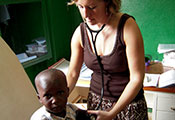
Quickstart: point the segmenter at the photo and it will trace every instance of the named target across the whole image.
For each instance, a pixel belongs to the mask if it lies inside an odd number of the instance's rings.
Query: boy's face
[[[40,83],[37,88],[38,92],[38,96],[41,103],[46,107],[47,111],[48,111],[55,114],[59,115],[63,113],[61,112],[64,112],[66,108],[67,99],[68,95],[68,88],[65,83],[66,82],[62,82],[62,80],[56,80],[56,77],[52,76],[51,78],[42,78],[45,79],[54,79],[55,77],[55,80],[45,80],[45,82],[40,82]]]

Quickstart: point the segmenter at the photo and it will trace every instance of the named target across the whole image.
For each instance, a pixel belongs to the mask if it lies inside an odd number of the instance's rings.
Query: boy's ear
[[[68,91],[69,94],[69,87],[67,87]]]
[[[38,97],[40,104],[41,102],[41,100],[39,94],[37,92],[37,99]]]
[[[67,87],[67,96],[69,96],[69,87]]]

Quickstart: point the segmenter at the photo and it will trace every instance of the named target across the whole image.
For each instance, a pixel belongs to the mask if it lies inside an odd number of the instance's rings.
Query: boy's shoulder
[[[74,118],[75,120],[76,116],[76,111],[80,109],[75,105],[71,103],[67,103],[66,108],[66,116],[69,118]]]
[[[66,105],[72,108],[71,109],[75,111],[76,116],[76,120],[90,120],[90,115],[86,112],[88,111],[78,108],[75,104],[69,103]]]
[[[67,108],[68,108],[72,110],[73,112],[72,116],[74,114],[75,115],[75,119],[78,120],[90,120],[90,116],[88,115],[86,110],[83,110],[79,108],[74,104],[70,103],[67,103]],[[67,111],[68,114],[70,111]],[[68,110],[69,109],[67,109],[67,110]]]
[[[76,105],[71,103],[67,103],[67,109],[71,109],[71,110],[75,111],[79,109]]]
[[[87,116],[87,112],[84,110],[79,109],[76,105],[71,103],[67,103],[66,108],[66,114],[65,118],[71,118],[73,120],[90,120],[88,114]],[[34,115],[32,115],[30,120],[42,120],[46,119],[48,120],[52,120],[53,115],[52,115],[48,112],[46,110],[45,106],[43,106],[41,107],[32,114]]]

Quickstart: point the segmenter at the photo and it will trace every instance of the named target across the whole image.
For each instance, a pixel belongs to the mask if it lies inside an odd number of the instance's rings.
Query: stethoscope
[[[97,110],[99,110],[100,106],[101,106],[104,94],[104,71],[103,64],[101,62],[101,58],[100,57],[97,53],[97,52],[95,44],[96,43],[97,35],[102,31],[106,24],[102,24],[104,25],[98,30],[92,30],[88,25],[86,22],[84,22],[89,31],[91,35],[91,40],[93,44],[93,49],[94,47],[95,54],[97,58],[98,63],[100,67],[102,80],[101,93],[100,101],[96,109]],[[97,33],[95,35],[95,37],[94,39],[93,33]]]

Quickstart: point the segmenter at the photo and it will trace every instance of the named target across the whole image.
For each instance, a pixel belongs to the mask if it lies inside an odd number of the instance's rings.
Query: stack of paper
[[[164,53],[162,63],[164,66],[173,67],[175,68],[175,52],[167,52],[169,53]]]
[[[175,86],[175,70],[173,69],[171,70],[170,70],[160,75],[159,82],[159,86],[160,88],[165,87],[171,86]]]
[[[66,76],[68,71],[69,65],[69,61],[67,61],[67,60],[63,58],[61,59],[57,62],[48,68],[50,69],[53,68],[51,69],[55,68],[53,69],[58,69],[62,71],[62,73],[63,71]]]
[[[158,82],[160,75],[161,74],[155,74],[145,73],[144,84],[143,82],[145,88],[146,87],[158,87]]]
[[[171,69],[173,70],[170,70],[161,74],[151,74],[147,73],[145,74],[144,83],[144,87],[154,87],[163,88],[173,86],[175,86],[175,69]]]
[[[161,53],[165,53],[174,51],[175,53],[175,44],[159,44],[158,47],[158,51],[161,55]]]
[[[31,60],[37,58],[37,56],[35,55],[28,57],[26,53],[21,53],[16,55],[18,58],[21,64],[22,63],[23,63]]]
[[[80,73],[77,84],[76,85],[76,86],[85,87],[89,87],[91,78],[92,70],[91,70],[88,68],[87,67],[83,62],[83,65],[82,65]],[[69,68],[69,61],[64,58],[63,58],[61,59],[57,62],[51,66],[50,65],[49,69],[54,69],[52,68],[58,69],[64,72],[66,76]]]
[[[92,79],[91,78],[91,74],[94,72],[88,68],[87,67],[85,64],[86,63],[83,63],[80,74],[79,79],[88,80]]]
[[[159,53],[163,53],[163,58],[162,63],[164,66],[173,67],[175,68],[175,44],[159,44],[158,47],[158,51]]]

